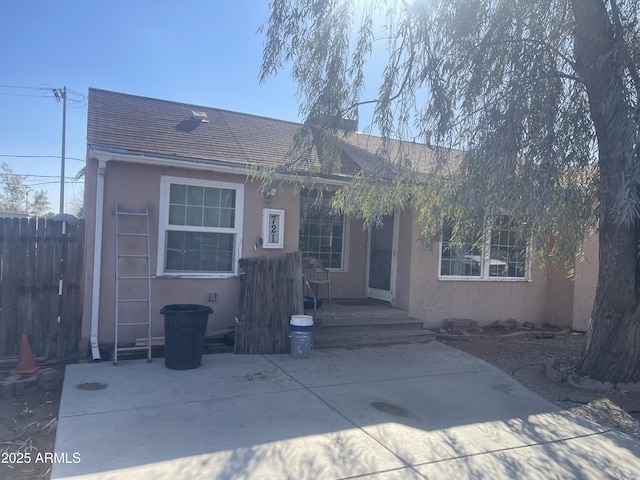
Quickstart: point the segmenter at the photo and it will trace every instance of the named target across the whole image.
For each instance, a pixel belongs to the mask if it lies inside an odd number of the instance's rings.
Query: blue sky
[[[8,163],[15,173],[29,175],[27,182],[35,190],[46,188],[54,213],[59,209],[59,185],[62,132],[62,103],[56,102],[47,88],[61,88],[65,86],[73,92],[68,95],[66,153],[66,177],[72,177],[84,164],[86,145],[86,97],[88,88],[93,87],[170,100],[221,108],[294,121],[299,120],[294,86],[286,71],[260,85],[258,80],[264,37],[256,31],[269,18],[268,0],[195,0],[191,1],[145,0],[24,0],[4,3],[0,24],[0,161]],[[73,197],[81,197],[82,184],[68,182],[65,188],[66,210],[70,210]],[[52,156],[57,158],[32,158],[28,156]]]

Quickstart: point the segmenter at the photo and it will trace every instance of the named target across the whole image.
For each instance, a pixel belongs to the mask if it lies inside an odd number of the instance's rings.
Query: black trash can
[[[208,306],[193,304],[173,304],[164,306],[160,312],[164,317],[165,341],[165,366],[170,369],[179,370],[193,369],[199,367],[201,363],[204,340],[209,315],[214,311]]]

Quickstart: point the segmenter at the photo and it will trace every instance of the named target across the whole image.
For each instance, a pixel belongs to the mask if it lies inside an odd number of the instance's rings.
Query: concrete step
[[[330,332],[355,333],[364,333],[376,331],[388,331],[421,330],[423,327],[423,322],[414,318],[410,318],[405,315],[404,317],[364,317],[342,318],[341,319],[320,317],[316,322],[317,326],[316,330],[326,333]]]
[[[435,340],[436,334],[432,331],[421,329],[390,331],[369,331],[363,330],[359,333],[353,332],[324,332],[320,329],[314,332],[313,343],[313,347],[317,349],[322,348],[335,348],[340,347],[344,348],[365,346],[395,344],[410,343],[426,343]]]
[[[327,322],[334,322],[339,323],[351,321],[356,321],[362,319],[397,319],[408,318],[408,311],[396,308],[387,307],[385,308],[375,308],[347,309],[335,311],[322,309],[318,309],[317,314],[317,318]],[[305,313],[314,316],[313,308],[310,310],[305,310]]]

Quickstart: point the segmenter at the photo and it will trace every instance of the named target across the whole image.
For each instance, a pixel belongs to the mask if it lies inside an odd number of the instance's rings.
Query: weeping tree
[[[263,30],[266,36],[261,79],[288,68],[297,84],[300,110],[305,119],[298,144],[314,147],[320,160],[319,172],[329,173],[340,169],[340,137],[353,135],[354,124],[344,118],[362,120],[384,139],[377,156],[334,196],[334,206],[369,223],[378,221],[395,206],[414,208],[418,215],[425,239],[437,239],[443,217],[453,219],[455,235],[462,236],[505,213],[534,241],[532,247],[541,262],[572,261],[590,230],[599,234],[599,275],[595,301],[579,372],[596,380],[620,382],[640,381],[640,209],[639,187],[640,57],[639,0],[272,0],[270,17]],[[433,150],[429,167],[417,168],[410,152],[414,141],[429,143]]]

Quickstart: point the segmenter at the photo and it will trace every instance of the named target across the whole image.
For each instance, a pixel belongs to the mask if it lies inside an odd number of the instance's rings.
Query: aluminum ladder
[[[119,352],[147,351],[147,361],[151,363],[151,294],[149,244],[149,210],[147,205],[143,212],[135,212],[123,211],[116,202],[115,207],[115,314],[113,364],[117,365]],[[145,346],[131,346],[123,347],[119,346],[118,336],[120,327],[139,327],[146,327],[147,342]],[[143,305],[143,307],[135,309],[135,305]],[[143,313],[145,304],[147,314]]]

